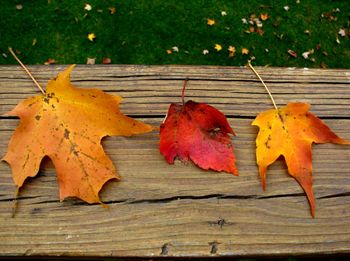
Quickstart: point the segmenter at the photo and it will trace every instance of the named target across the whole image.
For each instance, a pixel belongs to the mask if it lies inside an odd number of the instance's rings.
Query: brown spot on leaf
[[[38,122],[39,121],[41,117],[40,115],[36,115],[35,118]]]
[[[69,139],[70,131],[67,129],[65,129],[64,132],[64,137],[65,139]]]
[[[267,125],[269,130],[270,129],[271,131],[272,127],[272,126],[270,122],[268,120]]]
[[[48,97],[44,97],[43,100],[45,103],[49,104],[50,99]]]

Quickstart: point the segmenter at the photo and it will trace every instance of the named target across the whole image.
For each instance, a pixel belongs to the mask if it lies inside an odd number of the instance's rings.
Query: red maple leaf
[[[201,168],[206,170],[210,169],[218,171],[223,171],[238,175],[237,169],[235,165],[235,157],[233,151],[233,145],[229,134],[235,135],[224,114],[215,108],[204,103],[198,103],[190,100],[184,103],[184,93],[187,81],[185,80],[184,86],[182,92],[182,104],[171,104],[166,117],[160,128],[160,150],[169,164],[173,164],[177,156],[182,162],[192,161]]]

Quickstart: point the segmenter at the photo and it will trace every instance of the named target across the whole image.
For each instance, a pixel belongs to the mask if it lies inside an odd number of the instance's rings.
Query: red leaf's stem
[[[8,48],[10,52],[16,60],[22,67],[30,77],[36,85],[45,96],[45,91],[43,89],[40,85],[35,79],[32,75],[31,73],[26,67],[19,59],[14,52],[10,46],[9,48]]]
[[[182,91],[182,104],[185,105],[184,98],[184,94],[187,83],[187,81],[190,79],[186,78],[184,81],[184,83]]]
[[[251,64],[250,60],[248,60],[248,65],[251,70],[252,70],[262,83],[268,93],[273,104],[276,110],[278,110],[278,108],[271,93],[266,85],[258,73]]]

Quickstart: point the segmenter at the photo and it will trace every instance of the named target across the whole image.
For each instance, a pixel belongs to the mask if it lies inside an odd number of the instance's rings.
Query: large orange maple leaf
[[[288,169],[289,174],[296,179],[304,190],[310,203],[312,217],[315,217],[315,201],[312,189],[312,143],[326,143],[349,144],[349,142],[339,137],[322,121],[313,114],[309,112],[310,105],[305,103],[289,103],[287,106],[277,110],[273,109],[261,112],[251,124],[259,127],[259,132],[256,141],[256,157],[263,188],[265,189],[266,183],[266,175],[267,167],[277,160],[282,155],[284,156]]]
[[[46,94],[29,98],[18,104],[9,114],[20,118],[20,123],[9,142],[8,151],[2,160],[6,161],[11,166],[14,181],[18,189],[22,186],[27,177],[34,177],[38,172],[43,157],[48,156],[53,162],[56,169],[60,192],[60,200],[69,197],[77,197],[89,203],[100,202],[99,191],[106,182],[111,179],[120,179],[112,162],[105,153],[101,144],[101,139],[106,136],[118,135],[127,136],[148,132],[152,130],[151,126],[137,121],[122,114],[118,107],[122,97],[107,94],[100,90],[94,89],[83,89],[74,87],[70,82],[70,74],[75,66],[72,65],[49,82],[46,90]]]

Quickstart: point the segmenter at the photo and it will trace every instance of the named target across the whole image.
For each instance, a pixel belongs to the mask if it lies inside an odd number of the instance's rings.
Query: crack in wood
[[[161,247],[161,251],[160,255],[164,255],[162,256],[167,255],[168,255],[169,251],[169,249],[170,243],[166,243]]]
[[[211,248],[210,250],[210,254],[214,255],[217,254],[218,250],[218,244],[220,244],[219,242],[215,241],[211,242],[208,243]]]
[[[166,198],[152,199],[148,199],[132,200],[128,199],[116,200],[103,201],[103,204],[107,205],[118,204],[145,204],[143,203],[152,204],[162,204],[171,202],[179,200],[191,200],[214,199],[230,199],[247,200],[254,199],[261,200],[277,198],[294,197],[303,197],[306,195],[303,193],[291,193],[287,194],[283,194],[265,196],[253,195],[235,195],[215,194],[211,194],[199,196],[175,196]],[[343,192],[345,193],[334,194],[323,196],[318,197],[315,199],[324,199],[340,197],[346,197],[350,196],[350,192]],[[36,202],[32,204],[36,204],[57,203],[61,201],[57,200],[46,200],[44,201]],[[87,205],[86,203],[77,199],[70,202],[73,205]],[[27,197],[20,197],[16,200],[23,200],[39,198],[41,196],[29,196]],[[14,200],[16,198],[9,198],[5,199],[0,199],[0,202],[5,202]],[[224,220],[222,224],[219,224],[221,227],[228,223]],[[98,203],[88,204],[89,205],[101,205]],[[217,222],[214,223],[217,224]]]
[[[33,199],[41,197],[39,196],[24,196],[26,197],[21,197],[15,198],[15,197],[4,199],[0,199],[0,202],[9,202],[15,200],[19,200],[17,201],[22,200]]]
[[[316,198],[318,199],[326,199],[338,197],[345,197],[350,196],[350,192],[346,192],[342,193],[334,194],[318,197]]]

